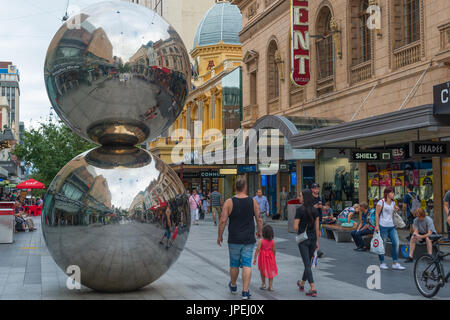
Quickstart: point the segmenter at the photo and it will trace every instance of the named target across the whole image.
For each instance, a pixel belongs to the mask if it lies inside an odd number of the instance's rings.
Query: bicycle
[[[434,237],[430,236],[430,240],[432,240],[433,246],[437,248],[437,253],[434,255],[426,254],[417,259],[414,265],[414,278],[417,289],[424,297],[431,298],[437,294],[441,287],[445,287],[445,283],[449,282],[450,276],[450,272],[444,277],[445,273],[442,261],[447,257],[450,253],[444,253],[440,251],[439,243],[438,241],[442,236],[436,236]]]

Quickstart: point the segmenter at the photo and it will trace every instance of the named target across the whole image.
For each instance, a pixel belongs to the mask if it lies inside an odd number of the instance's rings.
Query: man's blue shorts
[[[229,243],[229,245],[230,267],[234,268],[245,267],[252,267],[252,262],[253,252],[255,244],[233,244]]]

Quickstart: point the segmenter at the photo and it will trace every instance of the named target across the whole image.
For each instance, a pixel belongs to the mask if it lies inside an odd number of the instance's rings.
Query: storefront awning
[[[351,122],[344,123],[337,125],[300,133],[291,138],[292,148],[372,148],[404,143],[412,141],[424,141],[444,137],[450,137],[450,117],[446,116],[433,116],[433,104],[429,104],[408,109],[385,114]]]

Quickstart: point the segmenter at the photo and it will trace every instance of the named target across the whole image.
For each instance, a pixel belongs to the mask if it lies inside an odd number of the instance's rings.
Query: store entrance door
[[[268,199],[270,207],[270,214],[274,216],[277,212],[277,176],[275,175],[272,175],[268,176]]]
[[[314,164],[302,164],[302,189],[309,188],[310,188],[313,183],[315,183],[315,168]]]

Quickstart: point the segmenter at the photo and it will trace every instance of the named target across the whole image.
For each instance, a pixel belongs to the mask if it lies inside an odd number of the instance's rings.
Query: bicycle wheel
[[[417,259],[414,266],[414,278],[416,286],[419,292],[425,297],[430,298],[436,295],[440,288],[440,269],[439,264],[435,262],[432,256],[428,254],[426,254]]]

